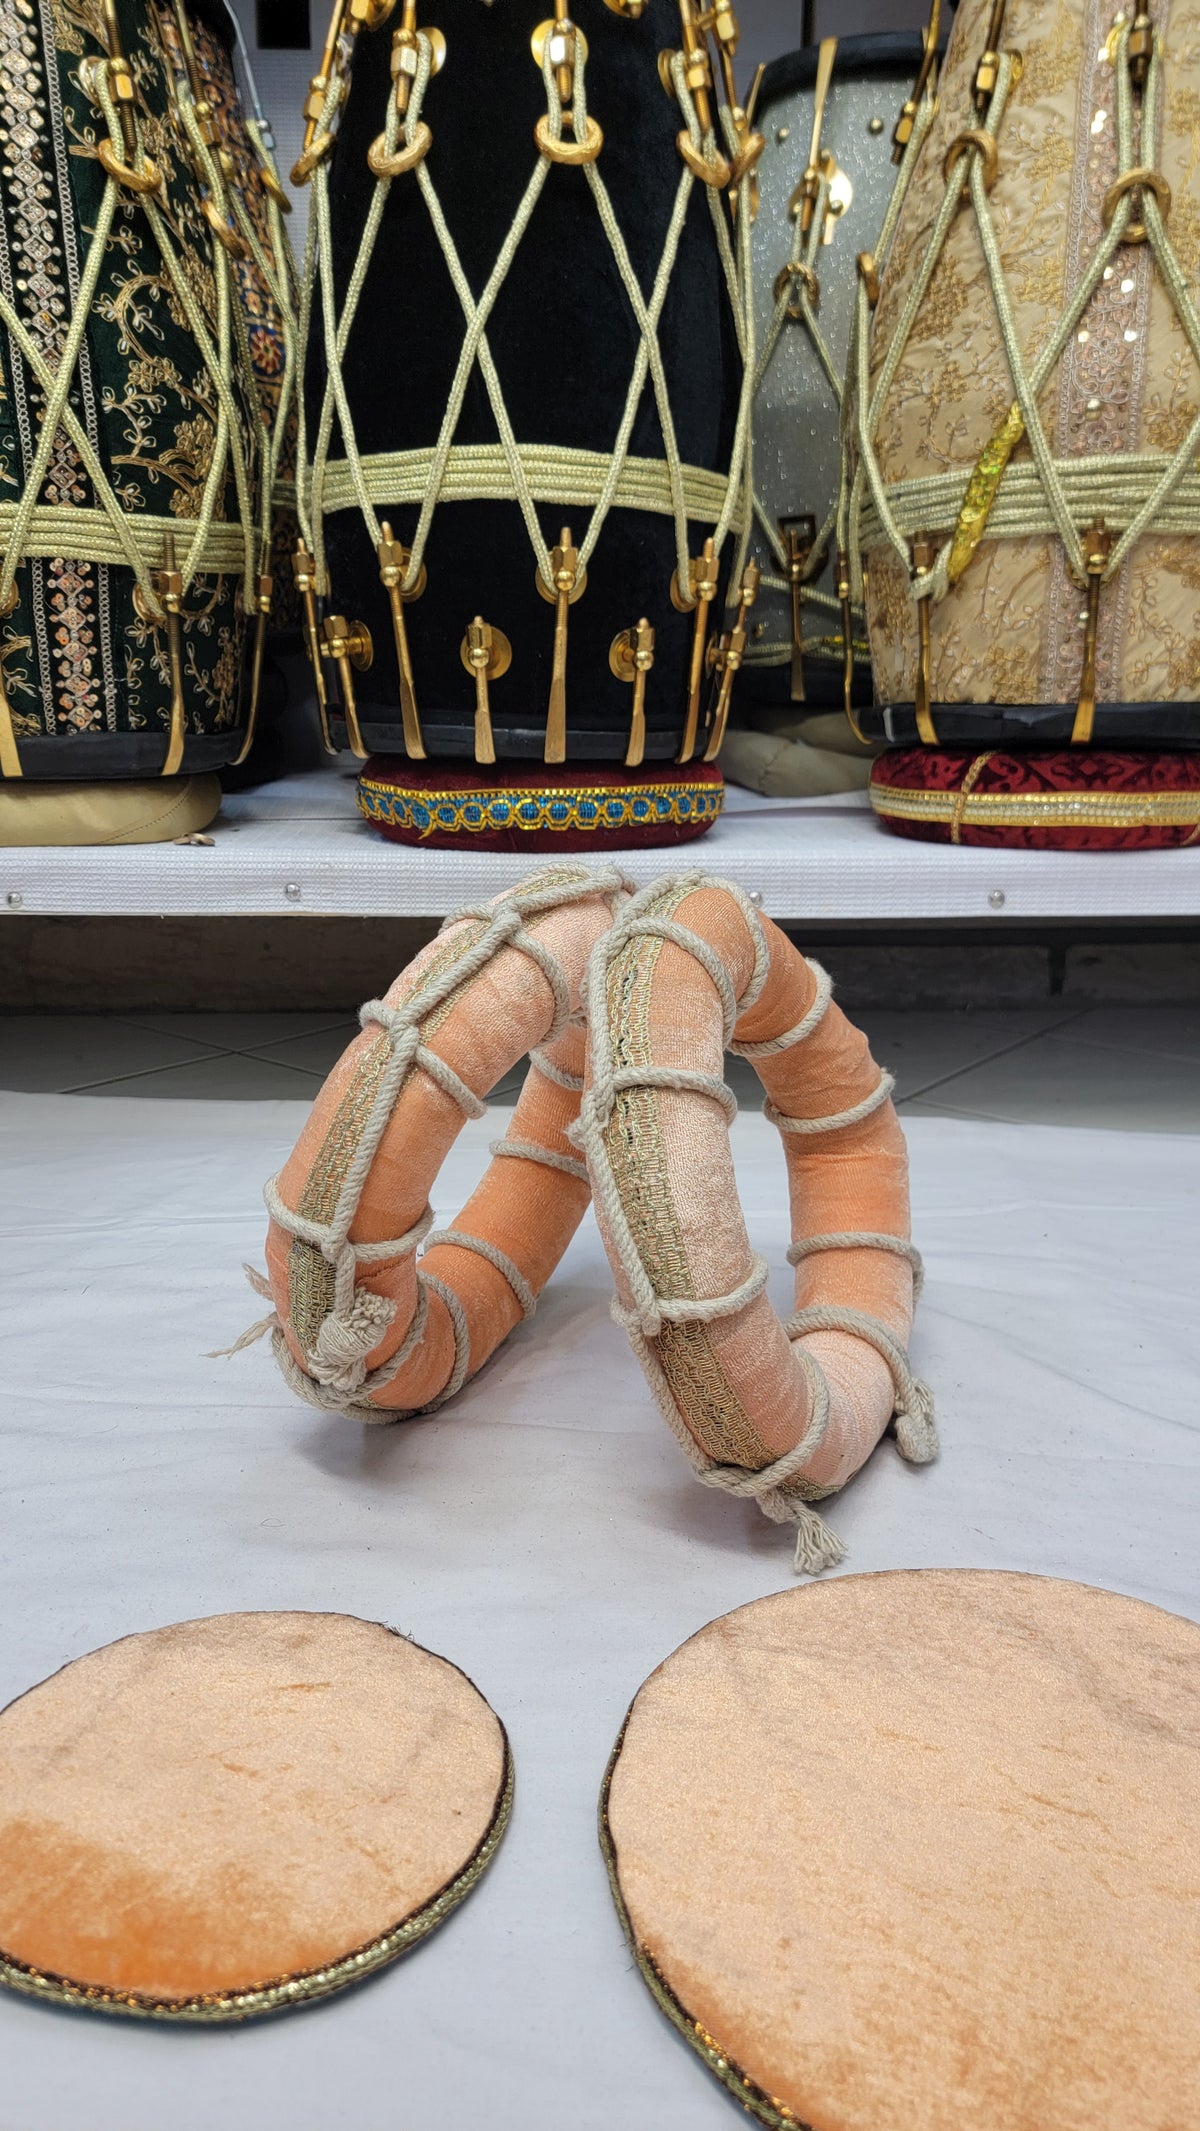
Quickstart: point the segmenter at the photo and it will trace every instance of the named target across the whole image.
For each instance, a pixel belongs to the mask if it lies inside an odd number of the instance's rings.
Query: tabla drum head
[[[836,2131],[1158,2131],[1195,2121],[1200,2065],[1200,1628],[1143,1603],[1073,1583],[1016,1574],[928,1571],[842,1578],[752,1603],[699,1632],[654,1673],[637,1695],[606,1779],[601,1821],[616,1899],[639,1965],[664,2011],[751,2114],[768,2125]]]
[[[499,1844],[511,1802],[511,1771],[505,1730],[478,1691],[458,1669],[383,1626],[331,1613],[242,1613],[197,1620],[122,1639],[72,1663],[0,1713],[0,1981],[34,1997],[98,2010],[194,2021],[237,2021],[322,1997],[372,1973],[436,1927],[472,1888]]]

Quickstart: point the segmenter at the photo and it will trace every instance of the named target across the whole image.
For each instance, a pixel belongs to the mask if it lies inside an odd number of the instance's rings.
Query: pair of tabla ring
[[[758,1502],[768,1516],[799,1526],[798,1567],[816,1571],[842,1550],[809,1505],[845,1484],[893,1422],[902,1454],[920,1463],[936,1454],[930,1399],[905,1359],[920,1266],[910,1240],[906,1151],[885,1075],[831,999],[828,979],[732,884],[696,874],[667,878],[635,895],[616,869],[583,865],[550,869],[491,902],[459,914],[362,1018],[364,1031],[334,1069],[287,1164],[267,1188],[269,1286],[275,1354],[294,1389],[310,1403],[375,1422],[429,1411],[457,1393],[533,1308],[593,1199],[617,1288],[615,1306],[670,1426],[703,1483]],[[786,1147],[797,1313],[784,1325],[767,1297],[767,1262],[752,1250],[739,1205],[727,1127],[738,1105],[721,1078],[727,1048],[752,1061]],[[492,1145],[492,1164],[454,1225],[435,1234],[429,1202],[439,1169],[464,1120],[527,1053],[531,1066],[506,1135]]]

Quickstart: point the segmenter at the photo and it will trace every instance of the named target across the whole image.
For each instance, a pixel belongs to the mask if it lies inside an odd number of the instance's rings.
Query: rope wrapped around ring
[[[890,1105],[892,1079],[872,1065],[863,1043],[832,1005],[830,981],[757,912],[737,885],[696,873],[657,883],[631,900],[592,956],[588,974],[589,1068],[576,1140],[586,1154],[597,1214],[619,1288],[612,1315],[626,1330],[670,1427],[699,1480],[797,1526],[796,1567],[812,1574],[843,1559],[844,1547],[809,1506],[849,1478],[891,1420],[903,1456],[924,1463],[937,1451],[931,1396],[912,1376],[904,1349],[921,1262],[907,1235],[908,1207],[902,1136]],[[743,1276],[720,1286],[728,1204],[736,1201],[728,1150],[713,1143],[712,1102],[731,1115],[738,1107],[719,1074],[706,1068],[709,1038],[695,1039],[700,1064],[663,1063],[654,1036],[680,1054],[697,1023],[686,966],[663,961],[666,949],[677,949],[711,986],[710,1039],[753,1061],[769,1088],[766,1112],[784,1134],[792,1187],[798,1310],[783,1327],[766,1299],[768,1264],[741,1239]],[[894,1222],[812,1230],[796,1178],[817,1175],[816,1207],[844,1204],[848,1175],[873,1213],[877,1197]],[[769,1099],[772,1087],[815,1099],[831,1069],[832,1081],[856,1098],[815,1114],[794,1116]],[[778,1451],[778,1392],[790,1345],[795,1442]],[[808,1340],[832,1336],[840,1366],[834,1385]],[[864,1379],[866,1419],[846,1393],[844,1361]],[[773,1352],[758,1371],[756,1349],[772,1326]],[[683,1118],[678,1098],[699,1097],[705,1108]]]

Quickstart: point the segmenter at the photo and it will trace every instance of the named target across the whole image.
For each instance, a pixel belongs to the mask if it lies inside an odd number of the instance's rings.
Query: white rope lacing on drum
[[[536,1313],[537,1299],[530,1285],[512,1259],[497,1246],[483,1238],[474,1236],[466,1231],[450,1228],[431,1232],[426,1243],[427,1251],[439,1246],[449,1246],[475,1253],[491,1265],[506,1281],[519,1305],[525,1320]]]
[[[1034,464],[1000,473],[999,484],[1014,491],[1003,520],[993,524],[989,500],[975,539],[1056,533],[1075,582],[1087,579],[1085,543],[1080,531],[1103,509],[1107,522],[1123,525],[1100,574],[1101,585],[1116,578],[1138,538],[1162,525],[1169,509],[1174,530],[1200,530],[1200,502],[1183,502],[1182,485],[1193,472],[1200,443],[1200,413],[1196,414],[1172,456],[1139,455],[1138,485],[1110,496],[1111,476],[1125,472],[1125,454],[1096,454],[1073,464],[1055,459],[1038,402],[1136,215],[1144,229],[1171,304],[1195,358],[1200,363],[1200,320],[1188,282],[1171,246],[1159,201],[1150,185],[1123,193],[1058,322],[1030,367],[1026,364],[988,198],[981,152],[973,145],[967,150],[968,191],[1020,421]],[[955,166],[873,390],[867,320],[861,323],[857,344],[857,440],[860,462],[854,485],[852,559],[857,581],[861,581],[861,549],[885,538],[909,573],[910,547],[891,505],[902,495],[906,523],[916,505],[938,503],[930,524],[961,518],[976,472],[943,479],[937,498],[886,484],[874,445],[881,414],[960,205],[963,170]],[[1157,137],[1162,71],[1161,38],[1155,34],[1142,102],[1141,150],[1135,144],[1133,87],[1127,59],[1132,20],[1119,29],[1115,63],[1117,161],[1122,179],[1139,166],[1139,158]],[[909,598],[941,601],[949,588],[953,532],[927,573],[910,577]],[[1012,53],[1004,53],[984,126],[996,139],[1016,79]],[[864,515],[867,493],[872,507],[869,519]],[[860,314],[867,299],[859,288]]]
[[[446,1006],[506,947],[527,955],[547,981],[555,1004],[546,1043],[553,1043],[571,1021],[570,986],[558,961],[525,926],[529,918],[598,897],[617,898],[628,886],[618,868],[582,869],[550,869],[495,906],[470,904],[445,921],[449,925],[471,919],[484,929],[467,938],[451,964],[426,980],[397,1008],[374,1000],[361,1009],[362,1025],[380,1027],[392,1049],[329,1221],[315,1221],[293,1211],[280,1198],[277,1178],[269,1182],[264,1196],[273,1221],[290,1235],[318,1250],[334,1272],[333,1306],[304,1355],[304,1369],[295,1362],[278,1319],[269,1322],[275,1355],[291,1387],[310,1403],[335,1411],[349,1408],[379,1421],[389,1414],[372,1403],[372,1394],[385,1388],[423,1337],[430,1289],[444,1300],[454,1333],[456,1356],[451,1381],[425,1411],[441,1405],[462,1387],[470,1363],[467,1318],[454,1292],[432,1274],[417,1269],[418,1307],[402,1348],[371,1375],[365,1361],[396,1316],[396,1303],[355,1285],[360,1264],[388,1262],[412,1254],[429,1234],[433,1217],[428,1208],[404,1236],[389,1242],[362,1244],[349,1239],[365,1183],[404,1087],[414,1072],[423,1072],[471,1118],[485,1114],[486,1106],[444,1060],[423,1043],[422,1026],[438,1008]],[[533,1296],[518,1269],[500,1252],[461,1231],[451,1231],[440,1239],[477,1251],[501,1271],[527,1315]]]
[[[495,266],[477,303],[424,157],[413,172],[463,312],[467,328],[422,497],[403,588],[411,593],[419,580],[435,511],[444,494],[453,461],[455,496],[509,494],[518,503],[544,586],[554,591],[551,551],[540,525],[527,461],[513,431],[486,329],[552,166],[552,158],[540,152]],[[339,319],[336,315],[328,166],[324,161],[313,174],[314,210],[305,270],[301,339],[306,340],[319,283],[327,380],[312,465],[307,464],[307,427],[302,423],[300,456],[301,524],[314,550],[322,589],[329,587],[323,520],[333,505],[329,454],[336,413],[349,478],[373,548],[382,536],[374,500],[394,501],[385,464],[373,466],[360,455],[342,367],[393,177],[382,177],[376,186]],[[682,598],[689,598],[689,502],[658,334],[697,177],[684,165],[650,299],[642,291],[604,181],[594,160],[582,168],[639,333],[638,348],[614,447],[579,550],[578,572],[584,572],[622,485],[635,421],[648,377],[652,385],[663,440]],[[750,252],[751,182],[748,172],[740,185],[736,260],[725,209],[710,199],[744,367],[730,468],[713,536],[718,554],[732,529],[741,532],[741,551],[730,582],[739,579],[750,528],[754,329]],[[498,492],[495,447],[458,446],[454,440],[474,367],[483,377],[503,456],[508,485]],[[388,155],[415,142],[432,64],[431,40],[418,30],[418,62],[406,116],[402,121],[390,96],[383,141]],[[716,149],[713,135],[703,136],[678,52],[672,59],[672,78],[692,145],[708,159]],[[550,140],[563,139],[563,106],[547,39],[542,65]],[[572,96],[576,139],[587,131],[586,58],[581,40],[576,43]],[[554,451],[555,474],[570,476],[573,455],[566,449]],[[341,93],[328,95],[320,126],[330,123]],[[586,498],[595,454],[583,454],[587,467]]]
[[[618,957],[638,938],[662,938],[695,959],[710,977],[722,1006],[724,1043],[730,1049],[736,1024],[758,1001],[770,971],[770,953],[760,916],[738,884],[697,873],[659,881],[631,899],[592,955],[586,983],[592,1082],[570,1135],[586,1152],[594,1196],[631,1292],[631,1308],[614,1299],[612,1315],[624,1328],[653,1386],[667,1422],[702,1484],[757,1502],[768,1518],[797,1525],[796,1567],[813,1574],[844,1559],[844,1545],[810,1506],[822,1491],[798,1478],[827,1433],[830,1408],[829,1383],[815,1358],[795,1342],[817,1328],[849,1331],[875,1348],[890,1368],[896,1393],[895,1424],[900,1452],[915,1463],[937,1454],[931,1394],[911,1376],[906,1357],[889,1328],[862,1312],[832,1310],[800,1313],[784,1328],[813,1393],[813,1416],[801,1444],[761,1471],[732,1466],[711,1458],[694,1439],[652,1347],[668,1325],[709,1323],[734,1316],[764,1291],[770,1268],[757,1253],[744,1280],[726,1295],[698,1300],[663,1298],[656,1293],[631,1230],[605,1142],[619,1092],[638,1087],[676,1089],[708,1096],[736,1114],[736,1100],[720,1077],[683,1069],[616,1067],[606,1004],[609,974]],[[711,944],[655,907],[665,901],[673,908],[700,888],[727,892],[737,904],[754,947],[754,972],[743,996],[736,999],[727,970]],[[766,1046],[746,1046],[747,1055],[770,1055],[808,1039],[828,1011],[832,987],[824,971],[811,964],[817,985],[815,1002],[797,1026]],[[785,1129],[831,1131],[873,1113],[888,1099],[893,1082],[887,1074],[866,1103],[829,1120],[781,1120]],[[838,1237],[836,1247],[885,1248],[909,1256],[911,1244],[865,1233]],[[794,1247],[801,1256],[809,1247],[804,1239]]]
[[[804,326],[837,410],[842,438],[842,469],[838,495],[814,543],[804,570],[804,604],[840,615],[842,602],[834,595],[819,589],[811,582],[825,567],[831,534],[843,550],[849,497],[848,443],[850,406],[843,373],[838,369],[819,324],[814,292],[819,290],[817,267],[829,198],[829,179],[823,171],[807,242],[801,216],[795,215],[788,259],[755,380],[756,400],[790,319]],[[877,265],[885,259],[920,151],[936,113],[936,74],[930,74],[914,118],[913,129],[898,170],[875,249]],[[779,531],[755,494],[754,519],[780,573],[789,568]],[[750,645],[745,656],[747,665],[770,666],[788,662],[791,642]],[[802,651],[844,649],[840,628],[832,637],[803,638]],[[791,594],[790,578],[767,571],[761,580],[764,589],[785,595]],[[845,376],[855,377],[854,346],[859,313],[852,312],[850,359]],[[855,624],[865,627],[861,601],[851,610]]]
[[[107,560],[122,562],[133,572],[152,622],[161,629],[167,618],[151,574],[163,560],[164,521],[157,518],[140,523],[115,492],[108,473],[70,402],[121,187],[116,177],[107,176],[68,329],[59,347],[37,343],[9,298],[0,290],[0,321],[44,395],[38,443],[22,495],[3,531],[4,560],[0,567],[0,606],[10,596],[20,564],[32,553],[62,554],[53,534],[69,539],[71,526],[77,543],[103,535]],[[255,568],[251,472],[242,439],[243,417],[231,385],[237,300],[223,249],[213,240],[218,330],[215,345],[155,193],[137,196],[157,248],[169,298],[181,311],[218,404],[213,450],[195,519],[181,522],[178,548],[186,593],[197,575],[213,567],[228,567],[226,538],[219,557],[210,552],[212,534],[226,533],[217,516],[229,471],[234,477],[241,531],[240,563],[248,585]],[[91,483],[99,509],[49,510],[38,502],[58,435],[66,435]],[[108,86],[103,60],[88,65],[84,86],[104,117],[110,146],[123,166],[126,154],[120,120]],[[140,136],[133,169],[140,175],[146,156]]]
[[[584,1183],[589,1183],[589,1174],[585,1163],[546,1147],[536,1142],[513,1138],[505,1138],[491,1143],[489,1151],[494,1158],[522,1159],[559,1171]]]

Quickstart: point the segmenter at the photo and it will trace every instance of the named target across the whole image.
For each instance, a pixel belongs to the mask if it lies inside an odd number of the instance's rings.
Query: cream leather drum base
[[[215,818],[221,805],[221,786],[216,776],[204,774],[137,782],[44,783],[13,781],[0,784],[0,848],[112,846],[163,843],[203,831]]]
[[[834,2131],[1170,2131],[1195,2123],[1200,2067],[1200,1628],[1152,1607],[1085,1586],[1021,1575],[930,1570],[843,1578],[756,1602],[700,1631],[651,1676],[635,1700],[605,1783],[603,1826],[614,1890],[639,1965],[664,2011],[753,2116],[766,2124]]]
[[[244,1613],[188,1622],[122,1640],[74,1662],[0,1713],[0,1982],[44,2000],[160,2018],[226,2022],[293,2006],[362,1979],[430,1932],[472,1888],[494,1853],[508,1816],[512,1781],[506,1736],[493,1711],[459,1670],[385,1627],[332,1613]]]

